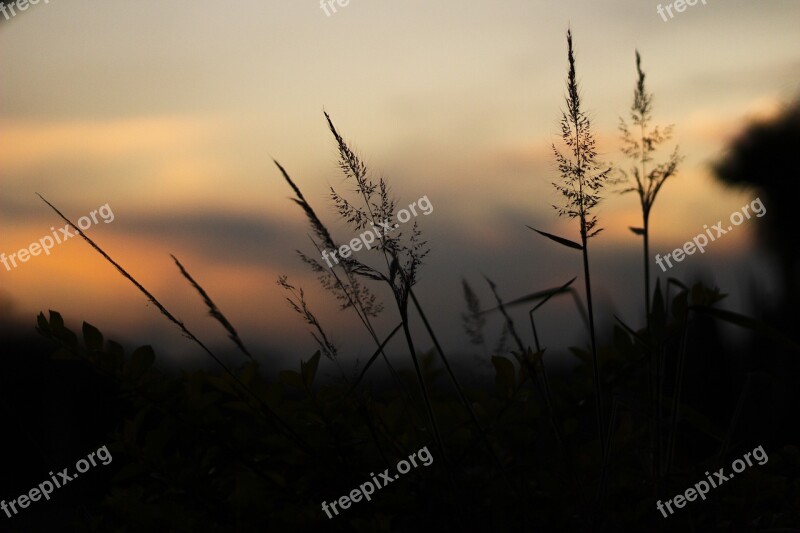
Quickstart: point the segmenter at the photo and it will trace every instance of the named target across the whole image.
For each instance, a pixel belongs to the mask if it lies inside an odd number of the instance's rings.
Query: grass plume
[[[649,325],[650,303],[650,282],[649,225],[650,215],[657,196],[667,179],[675,175],[679,164],[682,158],[679,154],[677,146],[665,162],[654,164],[654,154],[659,146],[671,138],[673,129],[673,124],[661,129],[657,125],[651,127],[653,102],[653,94],[647,92],[645,82],[646,77],[642,67],[640,54],[636,50],[636,59],[637,79],[633,102],[630,109],[631,126],[620,116],[619,128],[623,145],[622,152],[634,162],[629,171],[619,169],[623,179],[632,185],[620,192],[636,192],[639,198],[642,214],[642,228],[630,228],[633,233],[643,237],[643,248],[645,295],[645,316]]]
[[[553,186],[563,197],[562,206],[554,206],[560,216],[579,220],[580,241],[578,247],[582,251],[592,356],[592,364],[595,387],[595,397],[597,421],[601,451],[601,457],[605,455],[604,434],[602,381],[600,376],[589,265],[588,240],[603,230],[597,227],[597,219],[593,212],[601,198],[600,193],[607,183],[611,172],[611,168],[602,168],[597,158],[596,144],[588,115],[582,110],[580,94],[577,78],[571,29],[567,31],[568,61],[567,94],[566,98],[567,110],[562,113],[561,124],[561,137],[567,149],[566,156],[553,144],[552,148],[561,177],[561,182],[553,182]],[[564,244],[565,239],[549,237]],[[575,242],[568,246],[575,249]]]

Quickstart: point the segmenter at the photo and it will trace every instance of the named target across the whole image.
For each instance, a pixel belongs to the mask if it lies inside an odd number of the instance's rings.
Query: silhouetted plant
[[[678,165],[682,159],[676,146],[668,160],[648,168],[654,161],[654,154],[662,144],[672,137],[673,125],[668,126],[662,130],[656,125],[651,128],[653,95],[647,92],[645,84],[645,74],[641,66],[641,55],[636,51],[637,80],[633,103],[630,109],[630,116],[633,126],[638,128],[638,132],[631,132],[631,128],[621,116],[619,127],[623,144],[622,152],[636,163],[630,167],[630,174],[623,169],[619,169],[626,181],[633,182],[632,186],[620,192],[636,192],[639,197],[642,213],[642,228],[630,227],[632,233],[642,236],[643,243],[645,297],[645,317],[649,324],[650,304],[650,280],[649,221],[652,208],[658,194],[667,179],[676,174]]]
[[[654,164],[654,154],[662,144],[672,137],[673,125],[668,126],[662,130],[657,125],[651,127],[653,102],[653,95],[647,91],[645,83],[645,74],[642,68],[640,53],[636,51],[637,80],[630,112],[631,127],[622,116],[619,121],[619,129],[623,145],[622,152],[634,162],[629,171],[619,168],[624,180],[631,185],[621,193],[636,192],[639,198],[642,215],[642,226],[629,228],[633,233],[642,237],[643,241],[644,291],[645,301],[645,318],[648,328],[651,322],[650,255],[649,249],[650,229],[650,215],[657,196],[667,179],[675,175],[681,159],[676,146],[666,162]],[[662,366],[662,350],[656,349],[648,353],[650,383],[651,387],[649,406],[651,413],[650,423],[652,454],[652,468],[655,478],[659,479],[662,461],[662,432],[661,411],[663,384]],[[631,132],[632,127],[638,129]]]
[[[227,318],[213,301],[203,288],[189,273],[176,257],[171,256],[183,277],[188,281],[201,297],[209,310],[209,315],[219,322],[228,333],[230,339],[237,347],[240,351],[246,355],[251,362],[255,361],[251,353],[245,346],[237,331]]]
[[[41,199],[85,241],[119,272],[122,276],[128,280],[158,309],[161,314],[180,329],[183,334],[201,348],[238,386],[238,390],[244,394],[248,401],[254,401],[259,407],[261,414],[296,443],[301,450],[310,451],[309,447],[286,422],[281,416],[242,382],[231,369],[192,332],[179,320],[150,292],[118,263],[114,260],[104,251],[77,226],[70,221],[65,215],[43,197],[39,195]]]
[[[800,453],[795,445],[769,446],[770,464],[750,470],[713,497],[664,521],[654,508],[653,496],[691,486],[703,470],[726,466],[727,451],[751,444],[746,406],[755,398],[753,383],[768,378],[748,350],[739,352],[738,373],[722,380],[717,367],[689,368],[699,352],[719,352],[722,346],[710,320],[721,320],[760,334],[795,356],[800,347],[758,321],[714,307],[723,297],[719,290],[669,279],[664,294],[657,279],[647,327],[636,331],[619,320],[609,344],[596,346],[587,249],[588,239],[600,232],[593,213],[609,171],[600,171],[589,122],[580,107],[571,35],[568,31],[568,93],[562,128],[567,156],[553,147],[563,179],[555,185],[566,200],[558,214],[580,220],[581,243],[538,232],[583,254],[592,351],[572,348],[582,364],[548,377],[534,314],[555,295],[571,295],[583,311],[570,282],[504,303],[493,282],[489,282],[498,307],[481,312],[478,298],[464,281],[469,335],[477,339],[487,313],[498,311],[517,349],[518,370],[510,358],[493,354],[494,388],[471,390],[467,406],[480,435],[469,431],[471,421],[459,416],[466,399],[412,290],[425,253],[420,234],[387,236],[376,248],[387,265],[383,271],[353,259],[342,259],[334,270],[305,255],[300,254],[344,307],[355,311],[379,346],[354,382],[319,383],[318,365],[338,362],[335,348],[308,307],[304,293],[282,277],[278,281],[290,294],[289,302],[311,327],[322,349],[293,369],[282,369],[274,381],[261,374],[255,361],[230,369],[125,270],[76,227],[77,232],[187,336],[219,362],[222,372],[182,370],[171,375],[154,367],[154,350],[143,346],[127,357],[121,344],[105,340],[99,330],[84,322],[82,343],[56,311],[38,318],[38,331],[59,345],[58,358],[79,360],[110,383],[109,402],[119,410],[112,415],[115,477],[107,498],[93,503],[71,526],[74,531],[298,531],[387,532],[455,528],[467,531],[590,530],[602,531],[719,530],[735,527],[786,528],[798,524]],[[417,353],[411,340],[408,305],[413,302],[458,392],[458,401],[443,395],[436,397],[436,412],[448,443],[452,459],[447,473],[458,475],[458,492],[435,470],[418,470],[329,521],[318,505],[346,492],[414,446],[429,445],[430,435],[405,408],[403,387],[382,386],[378,395],[356,388],[395,332],[404,331],[415,368],[409,375],[420,383],[429,416],[434,409],[425,387],[445,371],[435,366],[435,353]],[[340,165],[362,201],[353,202],[332,190],[333,202],[352,229],[395,216],[386,182],[369,180],[366,168],[325,116],[339,147]],[[645,375],[653,364],[652,353],[658,353],[657,424],[667,429],[663,474],[647,476],[648,424],[644,400],[652,391]],[[391,285],[402,323],[380,341],[370,323],[381,307],[365,286],[373,280]],[[692,392],[687,379],[694,371],[709,391],[726,382],[744,382],[734,410],[687,402]],[[652,204],[665,176],[649,170],[651,149],[664,133],[639,136],[640,198]],[[614,496],[593,516],[587,509],[583,480],[595,477],[595,423],[602,449],[599,500],[607,489]],[[283,168],[278,165],[310,222],[315,249],[337,249],[332,237]],[[176,264],[239,349],[249,355],[237,333],[206,292],[176,259]],[[536,352],[528,348],[508,311],[511,306],[536,304],[528,313]],[[633,109],[639,110],[641,132],[647,131],[650,103],[637,53],[639,80]],[[601,348],[611,407],[608,427],[604,429],[598,352]],[[548,418],[564,462],[541,438]],[[496,466],[501,457],[505,468],[493,470],[487,456],[471,453],[485,442]],[[525,386],[541,377],[540,398]],[[457,528],[456,517],[469,523]]]
[[[461,401],[499,468],[502,466],[485,434],[470,401],[466,396],[443,350],[423,309],[412,290],[416,283],[418,270],[429,251],[415,220],[409,235],[399,232],[380,231],[377,245],[371,248],[383,257],[387,272],[381,272],[353,258],[343,260],[341,265],[348,279],[364,278],[383,281],[390,286],[401,319],[401,323],[431,427],[446,468],[449,473],[447,456],[411,333],[408,304],[412,301],[427,332],[430,336]],[[396,203],[389,193],[389,186],[385,179],[380,178],[376,181],[370,177],[366,166],[338,132],[329,115],[325,113],[325,118],[336,142],[339,155],[339,165],[347,180],[355,183],[354,193],[359,197],[357,203],[352,201],[331,187],[331,198],[340,216],[354,232],[366,229],[370,226],[376,228],[385,227],[393,231],[397,226],[385,225],[395,218]],[[321,252],[325,247],[336,250],[335,245],[330,233],[314,212],[283,168],[279,166],[284,176],[298,196],[295,200],[306,212],[316,238],[311,238],[316,249]],[[322,283],[325,287],[341,288],[335,269],[339,263],[328,271],[316,260],[301,254],[303,260],[322,276],[332,276],[338,283]],[[374,361],[374,357],[367,362],[367,367]]]
[[[324,355],[331,360],[335,360],[338,354],[337,348],[330,340],[314,314],[310,310],[306,301],[303,288],[298,289],[288,282],[288,276],[280,276],[277,283],[292,295],[286,298],[288,302],[294,311],[302,316],[305,322],[317,331],[310,333],[320,347]]]
[[[590,335],[595,392],[596,413],[601,451],[601,455],[605,455],[602,388],[596,341],[588,252],[588,240],[603,230],[597,227],[597,218],[592,212],[601,199],[600,193],[609,179],[611,168],[603,169],[597,159],[596,144],[592,131],[589,117],[582,109],[576,70],[571,30],[567,30],[568,55],[567,110],[561,113],[561,137],[568,151],[566,156],[553,144],[552,148],[561,177],[561,182],[553,182],[553,186],[563,197],[562,205],[554,207],[560,216],[578,220],[581,244],[531,228],[542,235],[570,248],[582,251]]]
[[[403,231],[388,235],[382,230],[377,245],[372,248],[383,256],[387,268],[385,273],[373,268],[354,258],[344,258],[341,265],[348,280],[355,280],[359,277],[383,281],[391,288],[401,319],[406,341],[412,360],[433,435],[440,453],[446,465],[447,457],[439,427],[411,334],[408,313],[409,293],[416,280],[418,270],[428,250],[415,220],[409,237],[405,238]],[[360,206],[354,203],[331,187],[331,198],[341,218],[345,220],[354,232],[368,227],[383,228],[381,224],[394,219],[396,212],[396,203],[389,193],[389,186],[382,177],[376,182],[369,177],[367,167],[339,134],[328,114],[324,113],[330,130],[336,141],[339,154],[339,166],[347,179],[355,182],[355,192],[360,198]],[[299,196],[295,200],[305,211],[316,236],[312,241],[317,249],[336,249],[330,233],[313,211],[284,171],[284,176]],[[335,275],[334,270],[339,264],[328,270],[318,261],[301,254],[304,261],[323,277]],[[337,276],[334,283],[322,284],[333,291],[343,290],[345,286]]]
[[[462,287],[467,308],[467,312],[462,314],[461,316],[464,329],[468,336],[471,343],[480,346],[484,346],[485,342],[483,331],[487,319],[481,313],[481,308],[479,299],[472,289],[468,282],[464,279],[462,282]]]

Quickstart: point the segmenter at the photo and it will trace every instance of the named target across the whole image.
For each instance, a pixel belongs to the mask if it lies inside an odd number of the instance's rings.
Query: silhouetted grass
[[[597,225],[597,218],[592,214],[600,199],[600,194],[609,179],[610,169],[602,170],[597,158],[595,142],[589,117],[582,109],[577,77],[571,30],[567,31],[568,61],[567,94],[566,99],[567,111],[562,113],[561,125],[562,139],[568,150],[568,156],[563,155],[554,144],[552,148],[561,176],[561,182],[553,182],[554,187],[564,197],[562,207],[554,206],[560,216],[578,219],[581,244],[537,230],[541,234],[565,246],[582,251],[593,370],[595,385],[595,401],[601,456],[605,456],[605,432],[602,384],[597,348],[588,253],[588,240],[602,231]]]
[[[236,331],[205,290],[173,256],[177,266],[248,361],[236,369],[226,365],[143,286],[43,197],[47,204],[186,336],[217,363],[219,372],[185,370],[174,374],[158,369],[154,349],[142,346],[130,354],[86,322],[79,339],[56,312],[38,316],[38,331],[60,347],[54,356],[100,377],[112,412],[104,419],[116,469],[105,499],[88,502],[69,527],[76,531],[319,531],[376,532],[462,529],[468,531],[654,531],[776,530],[800,524],[800,450],[794,437],[759,430],[765,412],[797,413],[798,395],[756,394],[758,383],[790,385],[798,376],[760,367],[762,352],[776,351],[795,358],[800,352],[797,343],[763,322],[716,307],[725,297],[719,289],[669,278],[663,290],[659,279],[649,299],[649,273],[645,265],[647,321],[639,328],[618,317],[605,338],[595,333],[587,242],[600,231],[593,213],[610,171],[600,168],[589,121],[581,107],[572,40],[568,31],[567,111],[561,117],[566,156],[553,147],[562,178],[555,186],[565,201],[558,214],[579,220],[580,243],[537,230],[541,235],[583,254],[586,305],[579,299],[572,280],[504,302],[497,285],[486,276],[496,306],[482,311],[479,296],[464,280],[467,334],[476,345],[487,347],[486,315],[498,312],[515,347],[491,350],[492,381],[464,388],[413,290],[428,250],[418,227],[383,238],[375,251],[380,269],[350,257],[331,270],[301,251],[300,257],[345,311],[354,312],[374,343],[376,350],[353,380],[342,367],[340,354],[301,289],[280,278],[291,308],[307,323],[321,349],[292,368],[269,374],[253,359]],[[357,200],[331,191],[331,200],[352,232],[395,215],[395,202],[384,179],[372,180],[363,162],[324,114],[339,154],[339,165]],[[632,113],[641,136],[623,138],[637,164],[633,173],[642,206],[646,261],[649,211],[664,180],[676,171],[677,151],[665,166],[648,169],[651,149],[667,135],[648,131],[650,99],[637,53],[638,81]],[[534,318],[548,311],[547,303],[557,296],[571,297],[590,334],[590,347],[572,346],[575,368],[553,372],[544,365],[550,333],[539,329]],[[763,444],[771,460],[664,520],[655,508],[655,500],[670,498],[703,478],[702,472],[728,466],[731,455]],[[329,521],[320,508],[321,501],[331,502],[433,440],[435,462],[444,468],[418,468]],[[336,248],[335,240],[285,169],[275,162],[309,223],[314,252]],[[725,348],[718,324],[722,322],[749,330],[759,341],[714,360]],[[397,315],[390,331],[378,333],[372,321],[384,309],[371,289],[378,284],[391,290]],[[391,365],[384,348],[402,330],[411,367]],[[410,324],[416,310],[434,349],[423,353]],[[524,304],[532,329],[518,328],[509,309]],[[380,381],[369,373],[380,357],[387,365],[390,380]],[[341,375],[327,382],[317,376],[322,365],[335,365]],[[445,375],[456,395],[442,382]]]

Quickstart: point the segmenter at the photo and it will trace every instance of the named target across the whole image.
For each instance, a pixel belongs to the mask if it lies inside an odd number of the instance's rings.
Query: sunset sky
[[[507,299],[557,285],[580,273],[580,256],[533,234],[526,224],[578,240],[577,224],[556,218],[555,169],[550,145],[557,140],[566,72],[566,30],[572,28],[584,105],[590,111],[602,159],[611,165],[624,164],[616,125],[631,105],[635,79],[634,50],[641,52],[658,124],[675,124],[674,141],[686,157],[678,177],[666,184],[652,215],[652,253],[670,251],[755,198],[754,192],[726,190],[714,180],[708,167],[750,120],[771,118],[800,93],[800,4],[795,0],[707,0],[664,22],[652,0],[609,1],[401,2],[354,0],[327,17],[316,0],[219,2],[88,0],[49,0],[0,23],[0,252],[12,254],[47,235],[60,220],[36,195],[40,193],[74,220],[108,203],[115,221],[91,227],[86,233],[211,345],[223,345],[225,337],[169,259],[175,253],[237,327],[246,343],[260,347],[264,357],[295,359],[311,354],[316,346],[275,281],[281,273],[306,290],[311,306],[347,355],[369,356],[368,342],[352,316],[339,312],[293,251],[312,252],[304,219],[271,159],[279,160],[343,243],[355,236],[337,219],[327,197],[330,185],[347,192],[323,114],[324,109],[378,177],[386,176],[401,206],[427,194],[435,211],[418,219],[432,250],[416,290],[452,352],[468,348],[460,327],[462,276],[470,280],[487,306],[491,299],[481,275],[494,279]],[[86,244],[74,238],[12,270],[0,266],[0,293],[31,328],[39,310],[58,309],[75,329],[85,320],[128,345],[151,343],[177,358],[192,348],[131,285]],[[609,193],[597,212],[604,232],[591,242],[592,271],[602,309],[641,322],[641,243],[626,227],[641,224],[637,198]],[[667,273],[688,281],[701,272],[725,291],[757,281],[762,291],[775,290],[768,258],[754,252],[755,218]],[[552,325],[578,321],[565,302],[555,304]],[[384,333],[398,321],[386,293],[382,293],[387,310],[381,322]],[[728,305],[735,309],[745,305],[737,295]]]

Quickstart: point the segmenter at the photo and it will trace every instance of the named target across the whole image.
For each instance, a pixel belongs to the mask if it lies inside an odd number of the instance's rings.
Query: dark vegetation
[[[588,241],[600,231],[592,212],[614,170],[598,162],[589,121],[581,106],[572,41],[568,36],[567,106],[562,121],[562,149],[553,146],[561,176],[555,185],[565,200],[558,213],[577,220],[580,242],[536,230],[550,240],[537,245],[581,251],[586,307],[577,299],[577,314],[585,317],[592,344],[570,349],[578,362],[569,372],[549,370],[547,348],[541,345],[535,319],[553,298],[576,295],[575,279],[505,303],[495,282],[486,279],[494,301],[484,308],[476,291],[464,281],[467,309],[463,316],[468,336],[476,345],[489,342],[483,329],[487,315],[499,312],[512,350],[493,350],[494,383],[464,388],[413,290],[428,249],[419,227],[387,237],[370,253],[375,265],[353,257],[332,271],[314,259],[319,250],[337,248],[334,238],[286,169],[276,163],[309,225],[314,251],[299,256],[375,343],[374,356],[352,376],[340,363],[338,352],[299,288],[281,276],[292,309],[309,325],[320,349],[291,369],[271,373],[259,366],[210,296],[176,258],[176,264],[242,354],[242,364],[231,368],[87,237],[81,235],[217,365],[219,371],[160,372],[153,349],[143,346],[129,353],[87,323],[76,336],[55,311],[38,317],[38,332],[59,347],[51,359],[31,353],[9,337],[0,406],[16,453],[1,496],[12,499],[42,480],[42,473],[66,466],[105,443],[115,459],[109,467],[92,470],[92,477],[11,519],[0,516],[3,530],[140,531],[447,531],[786,531],[800,523],[800,455],[797,426],[798,398],[797,292],[789,289],[780,303],[755,299],[755,319],[722,310],[725,296],[719,289],[673,278],[648,280],[649,214],[659,191],[681,162],[677,150],[656,164],[654,151],[671,133],[650,126],[652,101],[638,54],[631,127],[622,122],[624,153],[634,162],[627,181],[642,203],[643,227],[631,230],[644,240],[646,320],[640,325],[616,317],[609,343],[597,341],[591,295]],[[719,166],[723,179],[756,188],[775,221],[790,220],[796,170],[780,147],[795,145],[800,138],[795,111],[774,123],[754,126]],[[385,179],[374,179],[326,114],[350,195],[331,190],[331,200],[354,233],[397,213]],[[654,502],[668,499],[761,444],[770,462],[752,469],[664,520]],[[329,521],[320,505],[338,498],[425,445],[435,458],[432,467],[417,469]],[[790,284],[798,259],[783,250],[791,224],[766,226],[763,244],[777,246]],[[402,338],[409,360],[391,362],[383,349],[393,337]],[[748,340],[731,349],[722,339],[729,325],[749,331]],[[390,313],[397,318],[393,330],[381,331],[372,324],[378,313]],[[507,309],[525,303],[530,310],[528,323],[515,323]],[[385,309],[372,288],[388,288],[392,303]],[[339,376],[326,382],[318,377],[323,366]],[[388,379],[371,378],[379,366],[386,368]]]

